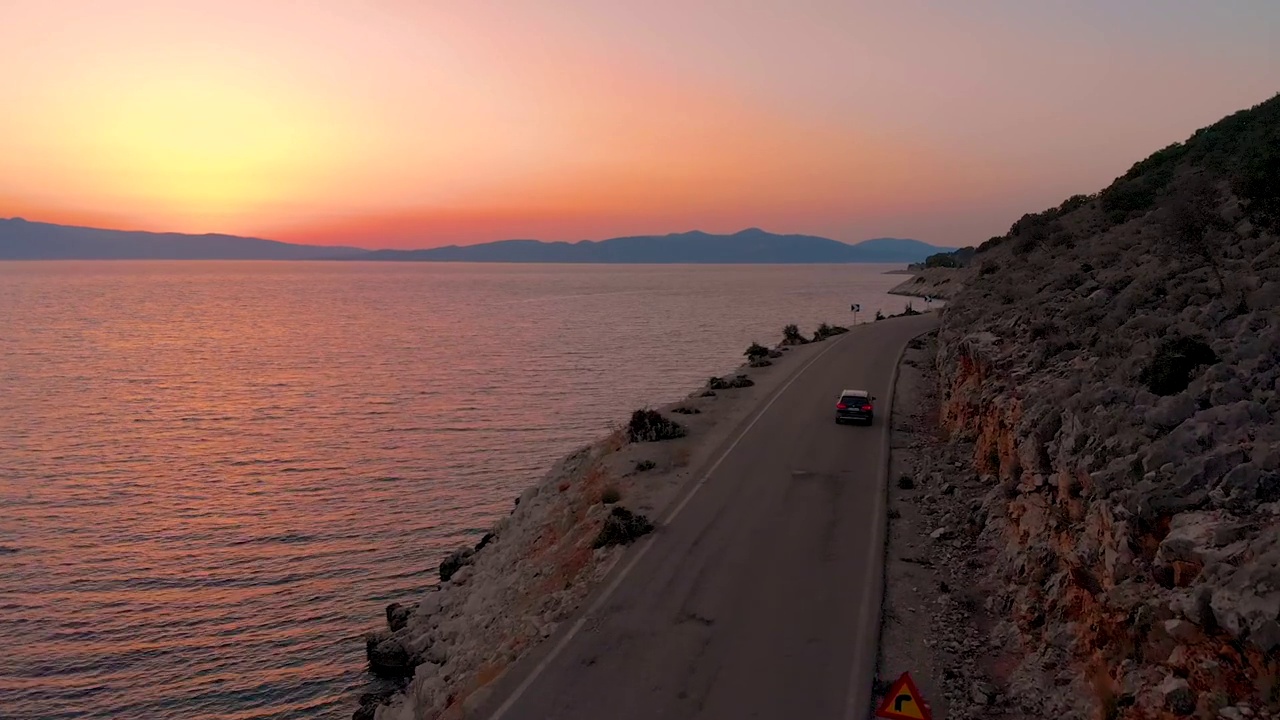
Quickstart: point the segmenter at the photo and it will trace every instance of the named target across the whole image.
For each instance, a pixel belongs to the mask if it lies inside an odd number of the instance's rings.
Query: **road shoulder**
[[[1005,636],[987,604],[986,571],[994,561],[991,548],[982,539],[985,499],[991,487],[974,474],[965,460],[967,448],[947,441],[938,422],[937,376],[934,367],[936,332],[911,341],[903,356],[895,389],[892,413],[885,582],[875,699],[879,699],[900,673],[909,671],[936,719],[1041,717],[1038,702],[1028,696],[1031,688],[1016,640]]]

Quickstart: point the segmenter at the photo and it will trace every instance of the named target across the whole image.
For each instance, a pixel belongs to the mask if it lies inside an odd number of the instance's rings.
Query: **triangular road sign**
[[[930,709],[908,672],[904,672],[891,687],[876,711],[876,717],[891,720],[932,720]]]

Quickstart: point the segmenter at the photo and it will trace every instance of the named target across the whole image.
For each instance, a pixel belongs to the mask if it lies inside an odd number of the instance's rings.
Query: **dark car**
[[[873,403],[875,398],[866,391],[846,389],[840,394],[836,408],[836,423],[852,422],[870,425],[873,423],[874,411]]]

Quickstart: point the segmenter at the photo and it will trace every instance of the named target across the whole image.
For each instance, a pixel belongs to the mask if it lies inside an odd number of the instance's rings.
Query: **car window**
[[[868,403],[868,398],[864,396],[845,396],[841,398],[841,403],[848,405],[860,405]]]

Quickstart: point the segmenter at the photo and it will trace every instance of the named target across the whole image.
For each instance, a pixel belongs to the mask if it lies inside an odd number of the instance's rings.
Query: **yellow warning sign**
[[[881,702],[876,713],[876,717],[891,720],[932,720],[930,709],[908,672],[904,672],[893,684]]]

